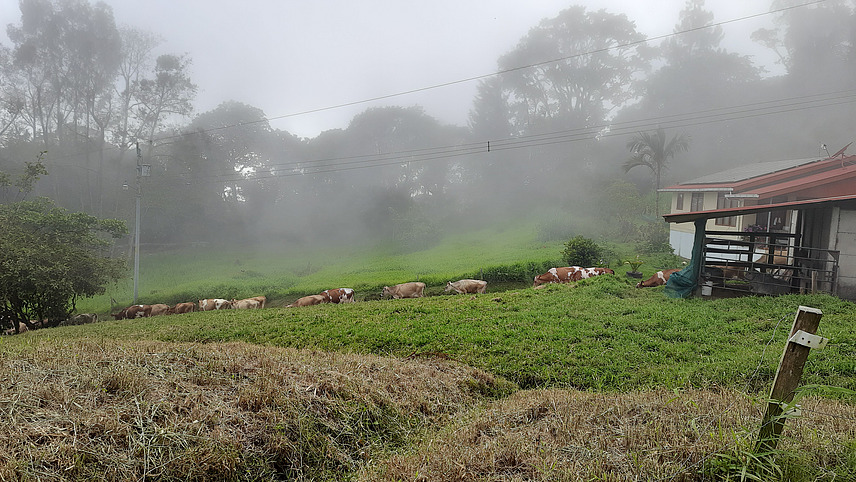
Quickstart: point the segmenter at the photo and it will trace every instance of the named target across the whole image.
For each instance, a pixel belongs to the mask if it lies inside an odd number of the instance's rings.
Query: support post
[[[797,313],[780,361],[764,416],[755,450],[756,453],[764,453],[775,450],[780,436],[784,427],[785,419],[782,415],[783,411],[783,405],[792,402],[811,348],[794,340],[794,335],[800,330],[806,333],[814,334],[818,327],[822,314],[821,310],[804,306],[800,306]]]

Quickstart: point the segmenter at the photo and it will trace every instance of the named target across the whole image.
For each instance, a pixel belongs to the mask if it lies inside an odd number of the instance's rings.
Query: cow
[[[454,282],[448,281],[444,292],[454,291],[459,294],[474,293],[484,294],[486,291],[487,281],[470,279],[464,279]]]
[[[224,299],[203,299],[198,301],[199,311],[206,311],[226,309],[231,309],[232,307],[231,301]]]
[[[550,283],[567,283],[605,274],[614,274],[614,270],[607,268],[593,267],[587,268],[576,266],[568,267],[555,267],[542,274],[535,277],[533,287],[536,288],[542,285]]]
[[[393,299],[410,298],[418,298],[423,297],[423,292],[426,285],[422,282],[409,282],[407,283],[398,284],[391,287],[387,286],[384,286],[382,292],[382,297],[392,296]]]
[[[126,308],[125,308],[118,313],[111,314],[115,320],[129,319],[133,319],[145,317],[149,317],[151,313],[151,305],[132,305]]]
[[[266,296],[263,295],[250,298],[248,299],[253,299],[258,301],[259,303],[259,308],[261,309],[265,308],[265,306],[267,301]]]
[[[260,301],[256,299],[250,298],[249,299],[237,300],[232,299],[231,303],[232,309],[260,309],[261,305]]]
[[[98,315],[95,313],[83,313],[74,316],[60,323],[60,326],[80,325],[83,324],[93,323],[98,321]]]
[[[669,278],[672,274],[681,270],[682,269],[668,269],[659,271],[652,276],[648,279],[640,282],[636,284],[636,288],[653,287],[665,285]]]
[[[190,302],[184,302],[182,303],[177,303],[171,310],[173,314],[182,314],[191,312],[195,311],[196,305]]]
[[[340,303],[350,303],[355,302],[354,297],[354,290],[350,288],[338,288],[336,289],[331,289],[323,291],[318,294],[324,297],[324,302],[337,304]]]
[[[170,307],[165,304],[152,304],[150,311],[149,316],[159,316],[166,315],[170,314]]]
[[[324,303],[324,296],[320,295],[310,295],[302,297],[297,300],[291,304],[287,305],[286,308],[297,307],[301,307],[315,305],[319,304]]]

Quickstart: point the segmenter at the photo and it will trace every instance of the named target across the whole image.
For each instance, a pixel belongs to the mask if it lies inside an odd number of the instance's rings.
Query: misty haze
[[[34,411],[63,407],[0,462],[0,479],[36,480],[44,467],[16,463],[64,436],[86,426],[99,446],[82,449],[63,437],[43,470],[50,480],[121,479],[269,480],[469,480],[571,480],[590,457],[588,480],[717,480],[744,452],[716,466],[700,463],[737,448],[709,434],[737,430],[777,369],[759,365],[778,355],[780,306],[769,300],[711,308],[663,303],[663,277],[693,265],[689,254],[677,251],[668,220],[676,204],[668,186],[760,162],[843,159],[856,153],[856,0],[712,2],[702,0],[541,2],[361,2],[21,0],[0,8],[5,34],[0,40],[0,231],[0,329],[37,340],[41,329],[86,323],[98,341],[70,328],[81,358],[58,362],[92,378],[40,386],[67,348],[24,348],[30,355],[0,355],[0,364],[31,381],[21,384]],[[833,313],[823,321],[838,338],[813,383],[855,389],[850,311],[813,291],[795,304],[817,301]],[[818,429],[822,443],[790,450],[821,461],[809,471],[853,475],[854,432],[829,423]],[[571,425],[603,427],[609,417],[643,413],[658,433],[604,435],[596,449],[555,435]],[[60,412],[78,403],[93,412],[102,402],[117,414],[65,425]],[[607,400],[586,397],[587,392],[616,394],[618,410],[598,406],[603,420],[566,421]],[[821,400],[815,406],[848,420],[856,416],[851,402]],[[664,456],[616,445],[654,439],[657,447],[681,447]],[[468,471],[452,473],[458,461],[438,447],[462,445]],[[723,425],[698,429],[699,411],[724,415]],[[752,229],[771,229],[768,225],[730,226],[754,250]],[[508,447],[530,447],[533,439],[555,447],[507,454]],[[470,416],[489,429],[448,428]],[[549,392],[518,394],[531,389],[579,390],[572,399]],[[216,306],[254,308],[226,313],[192,313]],[[154,399],[184,396],[161,413]],[[560,459],[563,477],[538,472]],[[0,440],[15,440],[17,414]],[[105,455],[125,443],[129,460]],[[68,394],[96,386],[86,402]],[[689,193],[684,211],[703,211]],[[178,444],[168,440],[172,431],[190,434]],[[321,413],[346,419],[298,420]],[[536,434],[554,416],[565,421]],[[182,422],[146,431],[166,419]],[[39,370],[19,368],[23,357]],[[500,433],[509,440],[481,442]]]

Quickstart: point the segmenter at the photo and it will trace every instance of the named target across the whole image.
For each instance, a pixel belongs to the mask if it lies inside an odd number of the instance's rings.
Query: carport
[[[696,231],[690,264],[673,283],[671,278],[667,284],[667,293],[674,297],[684,297],[702,286],[723,295],[805,293],[824,292],[840,296],[839,281],[843,281],[845,297],[856,299],[856,203],[856,195],[834,197],[663,215],[668,223],[694,222]],[[793,232],[775,231],[742,232],[706,230],[707,220],[711,219],[771,212],[789,210],[796,213],[796,221]],[[843,255],[845,270],[841,272]]]

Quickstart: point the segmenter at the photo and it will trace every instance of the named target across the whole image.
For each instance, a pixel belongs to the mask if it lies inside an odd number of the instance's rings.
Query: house
[[[661,189],[672,194],[671,212],[663,217],[670,225],[670,242],[677,255],[692,257],[694,249],[701,248],[699,282],[721,273],[718,282],[722,287],[729,278],[737,277],[750,286],[751,291],[768,294],[791,292],[826,291],[847,299],[856,299],[856,156],[844,155],[846,147],[834,155],[820,159],[802,159],[756,163],[702,177]],[[704,221],[704,245],[699,248],[694,228]]]

